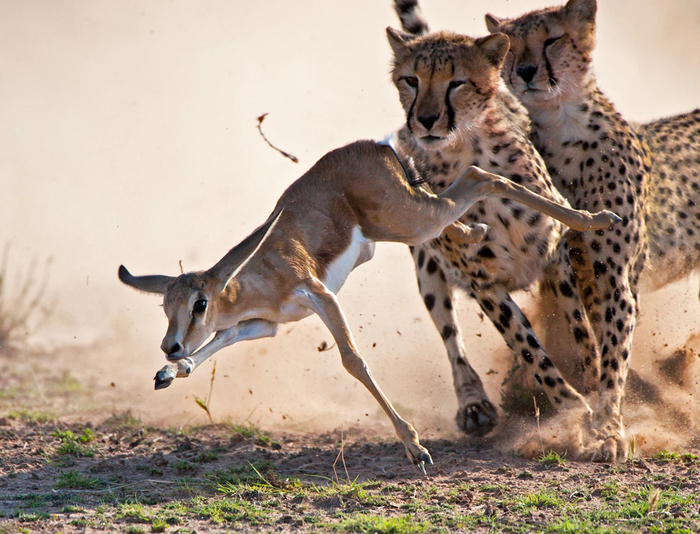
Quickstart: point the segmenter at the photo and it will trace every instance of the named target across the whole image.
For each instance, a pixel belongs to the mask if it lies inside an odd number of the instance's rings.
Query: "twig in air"
[[[266,137],[262,130],[261,125],[268,113],[264,113],[257,118],[258,123],[257,128],[260,134],[264,140],[269,146],[283,155],[295,163],[299,161],[297,157],[282,150],[273,145]]]
[[[327,342],[326,341],[322,341],[320,345],[317,348],[318,352],[324,352],[332,349],[335,345],[335,343],[329,346]]]

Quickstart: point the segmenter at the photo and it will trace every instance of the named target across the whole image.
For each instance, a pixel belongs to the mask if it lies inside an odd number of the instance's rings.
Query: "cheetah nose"
[[[517,74],[522,78],[525,83],[530,83],[534,77],[537,72],[537,67],[533,65],[519,65],[516,70]]]
[[[438,119],[439,115],[438,114],[431,114],[433,115],[426,116],[418,115],[417,120],[429,131]]]

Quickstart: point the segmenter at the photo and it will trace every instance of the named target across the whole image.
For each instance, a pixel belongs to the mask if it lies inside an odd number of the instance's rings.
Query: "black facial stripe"
[[[557,85],[558,81],[554,75],[550,62],[545,53],[545,64],[547,71],[550,85],[553,86]]]
[[[559,82],[553,72],[553,70],[547,55],[547,49],[546,45],[543,49],[543,55],[545,62],[545,66],[547,70],[549,84],[552,86],[556,86]]]
[[[450,102],[450,90],[446,91],[445,103],[447,112],[448,122],[448,131],[451,132],[455,129],[455,113],[453,108]]]
[[[412,135],[414,133],[413,132],[411,124],[415,105],[417,100],[418,93],[416,90],[416,94],[407,113],[407,127],[409,131]]]

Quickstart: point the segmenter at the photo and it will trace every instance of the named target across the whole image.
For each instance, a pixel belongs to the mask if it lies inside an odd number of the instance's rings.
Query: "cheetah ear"
[[[510,47],[510,42],[508,37],[502,33],[496,33],[485,37],[477,39],[474,44],[486,57],[489,62],[496,68],[500,68]]]
[[[415,36],[390,27],[387,27],[386,31],[389,43],[394,53],[396,59],[399,60],[409,54],[407,44],[416,38]]]
[[[489,32],[493,34],[499,32],[499,28],[502,22],[502,20],[490,14],[486,14],[485,17],[486,25]]]
[[[597,10],[597,4],[596,0],[569,0],[564,7],[564,10],[569,17],[580,22],[594,24]]]

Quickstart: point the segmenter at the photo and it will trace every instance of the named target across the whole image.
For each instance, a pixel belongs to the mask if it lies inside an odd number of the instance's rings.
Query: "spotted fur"
[[[516,290],[526,288],[546,275],[558,289],[564,307],[571,318],[571,329],[582,333],[579,340],[587,349],[591,358],[597,357],[593,331],[587,319],[578,289],[578,279],[572,267],[564,228],[560,223],[508,200],[489,199],[478,203],[461,218],[464,223],[482,222],[491,226],[488,236],[478,245],[457,245],[445,236],[412,249],[421,295],[446,346],[452,367],[459,408],[456,422],[466,433],[481,434],[490,431],[497,421],[497,412],[484,390],[481,380],[469,363],[459,330],[454,305],[454,289],[461,288],[474,298],[520,360],[547,393],[553,405],[561,409],[581,412],[584,420],[590,418],[591,410],[582,396],[565,381],[534,333],[530,323],[509,294]],[[509,40],[501,34],[476,40],[449,32],[418,37],[388,29],[388,35],[394,54],[392,76],[406,114],[406,124],[398,134],[401,148],[412,156],[418,169],[435,193],[444,190],[472,164],[501,175],[563,205],[567,202],[553,185],[543,160],[530,141],[525,111],[500,83],[500,70]]]
[[[683,278],[700,267],[700,108],[692,112],[654,121],[637,127],[637,131],[649,147],[652,158],[652,170],[650,183],[649,210],[647,221],[647,231],[649,242],[649,257],[647,263],[645,281],[652,289],[657,289],[667,284]]]
[[[555,185],[567,198],[573,207],[592,210],[606,208],[615,210],[623,219],[622,224],[612,229],[571,236],[571,255],[575,265],[586,312],[594,328],[601,358],[583,361],[586,374],[595,378],[599,396],[593,424],[602,441],[601,458],[607,460],[626,459],[627,449],[620,410],[638,310],[638,283],[647,255],[647,234],[646,229],[648,189],[651,160],[646,146],[598,88],[591,67],[591,56],[595,43],[596,0],[570,0],[565,6],[536,11],[511,20],[500,20],[490,15],[486,17],[489,31],[506,33],[510,39],[510,50],[505,61],[503,75],[508,86],[526,107],[532,122],[532,140],[544,159]]]

